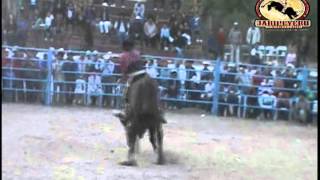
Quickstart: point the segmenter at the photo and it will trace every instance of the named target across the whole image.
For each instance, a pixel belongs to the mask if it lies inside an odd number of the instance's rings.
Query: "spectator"
[[[202,100],[212,102],[213,98],[214,86],[213,82],[213,78],[210,76],[206,76],[206,78],[205,78],[207,81],[204,86],[204,93],[201,94],[201,98]],[[206,112],[210,112],[211,108],[211,102],[210,104],[205,104],[204,106],[204,110],[205,108]]]
[[[227,89],[226,103],[228,103],[227,108],[227,116],[232,116],[237,117],[238,115],[239,103],[239,99],[237,89],[236,90],[235,86],[229,86],[228,91]]]
[[[293,109],[293,113],[294,119],[300,121],[298,122],[309,123],[310,121],[310,120],[308,116],[310,112],[310,102],[305,98],[305,94],[304,92],[300,92],[299,95],[298,100]]]
[[[201,21],[199,14],[197,13],[193,15],[191,19],[191,33],[192,31],[191,35],[196,42],[198,43],[202,43],[202,40],[200,38],[200,19]]]
[[[236,79],[236,81],[238,81],[239,86],[243,94],[247,94],[247,93],[249,89],[252,85],[252,80],[249,73],[247,72],[246,71],[244,67],[242,66],[240,66],[239,70],[239,74],[237,74]]]
[[[121,18],[116,21],[114,25],[114,27],[117,33],[118,39],[121,46],[122,44],[128,37],[129,27],[130,27],[128,22],[124,19],[124,15],[121,15]]]
[[[172,9],[173,9],[177,11],[180,10],[181,6],[181,0],[171,0],[171,4],[170,2]]]
[[[76,13],[75,8],[72,2],[70,2],[67,8],[66,15],[66,23],[68,31],[69,31],[70,28],[71,30],[71,34],[73,31],[73,27],[75,24],[76,17]]]
[[[217,49],[220,49],[219,56],[220,54],[221,58],[224,58],[224,54],[225,38],[225,34],[224,30],[222,26],[220,26],[217,34],[218,47],[220,47]]]
[[[208,67],[209,67],[210,63],[209,61],[205,61],[204,60],[203,65],[204,66],[201,72],[200,79],[201,77],[201,81],[205,80],[212,79],[213,73],[214,72],[210,71]]]
[[[104,0],[102,4],[105,5],[103,4],[107,5],[105,6],[116,7],[116,5],[114,1],[115,0]]]
[[[53,67],[53,76],[54,82],[53,80],[54,87],[54,91],[55,97],[54,99],[56,103],[61,103],[63,104],[65,100],[65,98],[64,94],[61,94],[61,91],[64,91],[65,87],[63,82],[64,80],[64,74],[62,71],[62,67],[64,63],[64,58],[63,58],[65,53],[63,48],[59,48],[61,49],[58,49],[56,57],[52,65]]]
[[[110,94],[114,93],[113,92],[114,85],[110,85],[110,83],[115,83],[116,81],[115,76],[113,75],[115,67],[115,65],[112,60],[112,52],[108,52],[107,54],[103,56],[103,58],[105,61],[103,65],[102,77],[103,89],[104,94],[103,97],[102,103],[103,105],[108,107],[111,106],[112,98],[112,97]]]
[[[77,74],[78,66],[76,62],[74,62],[72,57],[69,52],[68,57],[64,62],[61,69],[63,73],[65,86],[64,92],[65,90],[66,103],[70,105],[73,103],[74,94],[73,94],[75,87],[74,81],[75,82],[77,78]]]
[[[112,26],[109,15],[109,8],[106,6],[104,6],[102,11],[101,14],[99,24],[100,33],[103,34],[103,33],[108,34],[110,29]]]
[[[167,90],[168,98],[170,98],[177,99],[174,101],[169,101],[168,104],[168,108],[171,109],[177,109],[179,106],[177,102],[178,97],[180,88],[181,86],[180,80],[177,79],[177,72],[174,68],[174,70],[171,70],[170,77],[171,79],[168,80],[168,86]]]
[[[86,49],[90,49],[90,51],[93,47],[94,43],[93,33],[92,30],[91,25],[90,23],[86,23],[84,27],[85,33],[84,37],[85,39],[86,45]]]
[[[129,34],[130,39],[134,41],[135,42],[140,41],[140,45],[141,47],[143,46],[144,36],[144,32],[143,28],[144,28],[143,20],[139,19],[133,19],[130,25]]]
[[[149,59],[146,69],[147,73],[151,76],[149,77],[156,78],[158,76],[157,67],[157,65],[153,62],[156,60],[151,59],[150,61]]]
[[[173,39],[170,35],[170,29],[167,25],[166,23],[164,24],[163,25],[160,31],[160,45],[162,50],[168,51],[169,49],[170,42],[174,41],[173,40]]]
[[[26,94],[27,102],[33,103],[40,99],[39,98],[37,90],[40,90],[40,86],[39,82],[33,80],[38,80],[40,75],[38,71],[33,71],[38,69],[37,64],[33,59],[30,59],[23,61],[22,67],[28,69],[23,72],[23,78],[27,79],[23,82],[25,82],[25,88],[27,92]],[[30,56],[29,58],[31,58]]]
[[[17,25],[16,18],[12,15],[14,14],[9,14],[9,18],[5,21],[3,22],[5,22],[5,26],[4,33],[6,35],[7,41],[8,44],[12,44],[16,42],[16,37]]]
[[[242,42],[242,36],[241,31],[240,31],[238,26],[238,22],[234,22],[233,26],[228,36],[229,41],[231,45],[231,61],[236,62],[238,64],[240,61],[240,46]]]
[[[261,33],[259,28],[254,25],[254,21],[252,21],[251,25],[248,29],[246,37],[246,41],[247,43],[251,48],[251,49],[259,43],[260,43],[261,37]]]
[[[19,79],[17,80],[13,80],[13,88],[15,88],[15,100],[19,102],[20,101],[22,101],[24,97],[23,96],[24,93],[21,91],[23,88],[24,80],[20,80],[23,79],[24,79],[24,71],[20,69],[23,68],[26,60],[26,54],[21,50],[16,50],[18,49],[14,50],[14,54],[12,58],[13,72],[12,76]]]
[[[40,69],[39,78],[41,80],[47,80],[48,76],[47,78],[48,72],[48,58],[47,53],[43,53],[43,56],[42,57],[38,57],[38,68]],[[40,86],[40,90],[42,90],[42,103],[45,104],[45,96],[46,92],[47,84],[46,82],[41,82]]]
[[[155,11],[159,9],[162,9],[163,11],[165,4],[165,0],[153,0],[153,8]]]
[[[90,73],[90,74],[88,78],[88,84],[87,89],[88,97],[88,103],[92,106],[96,105],[96,101],[97,97],[101,100],[100,98],[103,92],[102,90],[101,77],[92,67],[89,71]]]
[[[148,20],[144,25],[144,31],[146,39],[145,40],[146,46],[149,47],[151,45],[154,49],[156,45],[156,44],[158,29],[157,31],[157,27],[155,23],[152,19],[153,18],[148,18]]]
[[[144,19],[145,7],[145,5],[144,4],[140,2],[136,2],[134,6],[133,16],[137,19]]]
[[[279,119],[288,120],[289,116],[290,105],[289,100],[289,94],[285,92],[279,92],[278,95],[277,99],[277,103],[276,108],[278,109],[277,112],[278,112],[277,115],[277,119]]]
[[[307,63],[308,52],[310,48],[310,45],[308,41],[308,37],[307,35],[303,35],[302,37],[301,35],[297,44],[297,67],[301,67],[302,65]]]
[[[197,76],[195,70],[195,68],[193,66],[193,61],[189,60],[185,62],[186,76],[185,88],[187,91],[187,99],[196,100],[200,99],[197,97],[200,96],[199,92],[194,92],[194,90],[198,90],[199,89],[197,81]]]
[[[184,49],[187,44],[187,40],[181,33],[181,31],[178,31],[177,36],[174,41],[175,48],[177,53],[176,57],[182,58],[183,56],[184,58]]]
[[[21,46],[25,46],[26,42],[26,40],[28,37],[29,23],[27,19],[24,17],[22,16],[18,19],[17,24],[17,33],[16,31],[17,41],[19,43],[15,43]]]
[[[220,48],[219,43],[217,40],[214,32],[212,32],[208,38],[207,43],[208,52],[210,60],[211,59],[218,59],[216,58],[221,57],[221,50],[218,48]]]
[[[258,101],[259,105],[262,109],[260,114],[259,119],[261,118],[261,115],[263,115],[264,119],[269,119],[274,118],[274,110],[276,106],[277,102],[277,100],[275,96],[271,94],[271,92],[267,90],[264,90],[262,93],[262,95],[258,97]]]
[[[36,10],[38,5],[37,0],[30,0],[29,2],[29,6],[31,11],[35,11]]]
[[[2,87],[8,89],[1,91],[3,92],[2,96],[4,100],[11,101],[13,101],[13,92],[12,88],[14,87],[14,81],[11,79],[16,77],[15,76],[13,69],[12,71],[13,63],[13,58],[12,60],[9,56],[9,49],[2,49],[2,78]]]
[[[250,64],[257,65],[262,65],[262,62],[260,58],[259,53],[254,50],[256,49],[252,49],[250,59]]]
[[[246,99],[246,104],[248,107],[246,109],[246,117],[255,119],[258,115],[260,113],[257,113],[258,111],[257,107],[259,106],[258,103],[257,88],[253,87],[251,87],[248,92],[247,101]]]
[[[45,31],[46,29],[45,37],[45,41],[49,40],[47,39],[50,38],[52,42],[52,28],[54,17],[52,13],[50,12],[48,12],[46,17],[45,18]]]
[[[84,15],[84,19],[88,26],[89,24],[90,28],[91,26],[94,21],[96,17],[95,10],[93,5],[90,5],[86,7],[85,10]]]
[[[159,94],[162,96],[166,95],[165,94],[165,90],[164,92],[163,90],[168,87],[168,79],[170,75],[170,70],[168,68],[168,61],[166,60],[161,60],[158,64],[158,77],[160,78],[159,81],[159,86],[161,87],[162,91],[163,92]]]
[[[75,87],[74,94],[75,92],[75,104],[79,104],[77,105],[83,104],[85,103],[85,99],[86,87],[86,81],[84,80],[84,76],[82,75],[80,75],[75,82],[76,86]]]
[[[295,65],[297,60],[296,48],[295,47],[291,45],[290,47],[289,45],[287,56],[286,54],[286,58],[285,61],[286,65],[291,64]]]

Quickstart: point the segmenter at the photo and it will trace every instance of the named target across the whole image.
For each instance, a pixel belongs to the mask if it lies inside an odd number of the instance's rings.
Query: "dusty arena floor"
[[[111,110],[97,108],[77,107],[49,107],[38,105],[8,104],[2,104],[2,177],[6,180],[42,180],[46,179],[85,180],[141,180],[148,179],[167,180],[237,180],[241,179],[245,180],[270,179],[288,180],[295,179],[312,180],[317,178],[317,127],[300,125],[281,121],[273,122],[220,118],[209,116],[201,117],[199,112],[188,109],[165,113],[168,123],[164,128],[165,132],[164,141],[167,164],[163,166],[155,165],[156,156],[153,152],[146,134],[141,143],[141,153],[137,156],[139,167],[126,167],[118,165],[118,162],[126,160],[127,152],[124,131],[119,121],[111,115]]]

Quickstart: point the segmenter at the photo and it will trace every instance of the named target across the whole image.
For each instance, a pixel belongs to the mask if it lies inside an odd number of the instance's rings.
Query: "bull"
[[[122,165],[132,166],[136,166],[137,164],[135,156],[137,150],[137,146],[138,140],[142,138],[146,131],[150,132],[149,133],[149,139],[154,151],[156,151],[158,155],[157,160],[157,164],[164,164],[165,162],[163,151],[163,131],[162,124],[166,122],[164,119],[160,109],[159,108],[159,95],[158,86],[157,82],[153,79],[143,70],[136,72],[131,74],[129,80],[130,88],[128,88],[128,92],[126,94],[127,101],[125,110],[125,114],[115,114],[120,120],[125,129],[126,134],[127,144],[129,148],[128,153],[128,160],[120,163]]]

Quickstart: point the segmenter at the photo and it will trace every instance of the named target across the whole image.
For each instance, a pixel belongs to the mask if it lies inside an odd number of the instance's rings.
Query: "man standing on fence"
[[[238,26],[238,22],[234,22],[234,26],[233,27],[230,31],[229,36],[228,36],[231,47],[231,58],[230,60],[237,63],[237,65],[240,61],[240,46],[242,42],[242,36],[241,31],[240,31]]]
[[[250,51],[255,45],[256,47],[257,43],[260,43],[261,35],[260,29],[259,28],[254,26],[254,21],[253,21],[247,32],[246,39],[247,44],[250,46]]]

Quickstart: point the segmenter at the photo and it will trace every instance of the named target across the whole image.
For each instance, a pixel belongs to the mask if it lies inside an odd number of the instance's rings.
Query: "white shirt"
[[[75,92],[77,94],[84,94],[85,92],[86,84],[85,80],[81,79],[77,79],[76,81],[76,85],[74,93]]]
[[[103,70],[102,75],[104,76],[108,75],[112,75],[114,71],[115,65],[112,61],[108,60],[105,62],[104,62],[103,66]]]
[[[87,92],[90,94],[100,94],[102,93],[102,89],[101,78],[99,75],[91,75],[88,77],[88,81]]]
[[[257,27],[250,27],[247,32],[246,40],[248,44],[253,45],[260,42],[261,36],[260,29]]]
[[[268,109],[272,109],[272,108],[276,107],[276,97],[273,95],[266,94],[262,94],[262,95],[258,97],[258,102],[260,107]]]
[[[212,93],[214,89],[214,84],[212,83],[206,83],[205,85],[205,89],[204,90],[207,95],[207,96],[212,97]]]
[[[47,28],[51,26],[52,24],[52,22],[54,18],[54,17],[51,13],[51,15],[46,17],[45,20],[45,24]]]
[[[149,77],[156,78],[158,75],[158,71],[157,73],[156,65],[149,66],[149,64],[146,69],[147,73],[151,76]]]

